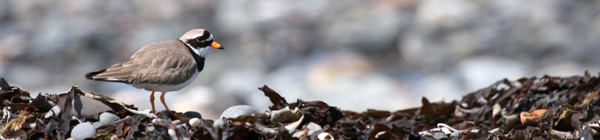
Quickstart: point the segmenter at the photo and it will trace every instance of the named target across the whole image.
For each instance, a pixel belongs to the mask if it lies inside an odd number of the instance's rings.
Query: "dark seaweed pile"
[[[70,138],[74,127],[82,123],[94,124],[91,135],[92,139],[217,139],[424,139],[596,139],[600,139],[600,106],[599,97],[600,79],[586,72],[583,76],[555,77],[550,76],[523,78],[512,81],[506,79],[501,80],[490,86],[464,96],[462,100],[449,103],[432,102],[423,97],[421,107],[395,111],[369,110],[362,112],[345,111],[321,101],[304,101],[299,99],[291,103],[266,86],[259,88],[272,103],[268,111],[231,118],[226,118],[223,125],[213,126],[213,120],[190,117],[184,113],[172,111],[168,112],[164,111],[155,114],[139,111],[134,106],[115,102],[110,98],[83,92],[76,87],[64,94],[40,94],[34,98],[27,92],[13,86],[9,86],[3,78],[0,82],[1,119],[0,123],[2,139],[10,138],[25,139],[63,139]],[[106,124],[95,124],[102,121],[100,114],[108,112],[119,117],[116,120]]]

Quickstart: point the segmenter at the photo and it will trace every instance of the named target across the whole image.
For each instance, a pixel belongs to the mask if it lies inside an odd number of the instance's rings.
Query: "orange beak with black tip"
[[[224,49],[224,47],[223,47],[218,43],[215,41],[213,41],[211,45],[213,48],[218,49]]]

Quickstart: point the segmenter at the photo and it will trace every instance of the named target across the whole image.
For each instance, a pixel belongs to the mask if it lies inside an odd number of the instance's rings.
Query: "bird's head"
[[[213,49],[224,49],[221,45],[213,40],[213,35],[208,31],[204,29],[194,29],[187,32],[182,36],[178,39],[184,42],[189,47],[197,54],[200,56],[204,57]]]

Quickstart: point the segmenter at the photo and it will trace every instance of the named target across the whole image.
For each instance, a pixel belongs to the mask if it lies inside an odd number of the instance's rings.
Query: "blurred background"
[[[263,112],[271,103],[257,88],[266,84],[290,101],[303,100],[320,100],[344,110],[363,111],[367,109],[396,110],[420,106],[420,98],[424,96],[431,100],[452,101],[504,78],[513,80],[522,77],[550,75],[555,76],[582,75],[586,69],[595,76],[600,71],[600,1],[586,0],[571,1],[567,0],[379,0],[366,1],[362,0],[329,1],[317,0],[187,0],[183,1],[163,0],[126,1],[116,0],[48,0],[40,1],[0,0],[0,77],[6,78],[10,84],[31,92],[34,96],[40,93],[64,93],[72,86],[80,86],[83,91],[104,95],[129,104],[134,104],[142,110],[150,108],[149,97],[150,92],[136,89],[129,85],[85,80],[83,74],[124,61],[144,45],[158,41],[178,38],[188,30],[196,28],[207,28],[226,49],[213,51],[208,57],[205,69],[192,84],[179,91],[166,94],[167,103],[173,109],[181,112],[189,110],[199,111],[207,118],[215,118],[229,106],[240,104],[253,105]],[[157,100],[157,109],[164,109]]]

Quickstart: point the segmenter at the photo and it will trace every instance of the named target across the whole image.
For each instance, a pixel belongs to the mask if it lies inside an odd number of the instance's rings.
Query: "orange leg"
[[[152,108],[151,114],[152,113],[156,113],[154,103],[154,92],[153,90],[150,96],[150,100]]]
[[[162,92],[162,94],[160,98],[161,101],[167,111],[169,111],[169,107],[168,109],[166,102],[165,104],[164,96],[166,92]]]

